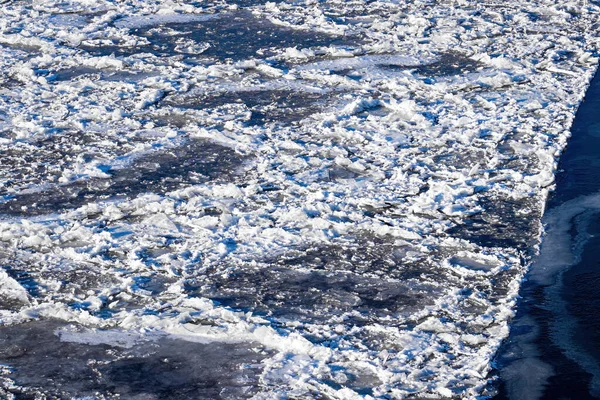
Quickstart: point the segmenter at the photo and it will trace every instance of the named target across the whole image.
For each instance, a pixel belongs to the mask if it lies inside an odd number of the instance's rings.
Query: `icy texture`
[[[198,343],[171,337],[147,336],[119,331],[105,331],[101,334],[96,334],[56,322],[37,321],[4,328],[0,334],[0,357],[8,359],[18,380],[18,385],[11,380],[11,375],[0,377],[3,386],[21,394],[21,398],[35,398],[40,393],[36,388],[43,387],[45,398],[99,398],[98,393],[107,398],[156,399],[210,399],[219,398],[232,400],[250,398],[256,393],[262,365],[260,361],[270,354],[259,347],[253,348],[246,343]],[[4,399],[5,392],[0,387],[0,395]]]
[[[140,334],[140,340],[169,337],[223,347],[210,357],[236,357],[246,364],[252,348],[261,348],[261,364],[246,393],[258,399],[288,397],[301,398],[470,398],[489,393],[491,360],[505,335],[531,249],[537,244],[544,201],[552,186],[556,161],[567,140],[573,116],[597,64],[599,8],[591,2],[460,2],[334,1],[321,2],[40,0],[35,2],[9,1],[0,8],[0,231],[1,249],[0,335],[18,331],[19,324],[68,322],[84,335],[56,335],[79,353],[116,335]],[[17,356],[0,355],[5,393],[53,393]],[[120,367],[88,350],[115,372]],[[88,388],[112,396],[110,387]],[[157,362],[150,356],[139,367]],[[154,391],[136,386],[127,390]]]

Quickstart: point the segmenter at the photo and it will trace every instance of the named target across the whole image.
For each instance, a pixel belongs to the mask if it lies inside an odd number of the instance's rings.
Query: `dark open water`
[[[545,223],[548,245],[542,244],[540,259],[535,262],[521,292],[522,297],[510,337],[499,354],[496,367],[500,370],[501,379],[500,392],[496,399],[583,399],[600,398],[600,202],[600,73],[593,80],[584,101],[578,111],[572,130],[572,137],[560,161],[556,190],[548,200]]]

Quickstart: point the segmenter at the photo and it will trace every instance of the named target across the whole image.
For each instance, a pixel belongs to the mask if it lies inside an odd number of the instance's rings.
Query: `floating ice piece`
[[[0,308],[4,308],[2,303],[9,303],[15,301],[21,305],[26,306],[30,305],[29,295],[24,287],[22,286],[15,280],[7,274],[5,270],[0,270]]]

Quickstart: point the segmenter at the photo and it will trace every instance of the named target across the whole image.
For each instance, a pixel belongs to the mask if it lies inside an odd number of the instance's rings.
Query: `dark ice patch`
[[[362,175],[347,168],[341,167],[331,167],[327,172],[329,180],[334,181],[346,180],[351,179],[356,179]]]
[[[213,93],[192,93],[181,96],[175,96],[164,99],[163,104],[184,109],[217,109],[230,105],[245,105],[252,114],[247,122],[248,125],[262,125],[272,122],[287,124],[299,121],[319,111],[331,100],[332,94],[328,92],[311,92],[295,91],[291,89],[276,89],[274,90],[244,90]]]
[[[491,193],[480,196],[479,204],[484,211],[460,222],[447,232],[451,236],[467,240],[478,245],[486,247],[500,247],[516,249],[526,252],[531,249],[537,240],[541,211],[538,206],[540,200],[536,197],[532,197],[516,200],[496,197]]]
[[[95,178],[62,185],[55,185],[50,189],[39,192],[17,194],[0,205],[0,213],[12,215],[37,215],[53,213],[82,206],[89,203],[117,198],[134,198],[138,195],[149,192],[161,194],[195,184],[216,180],[231,181],[244,161],[244,157],[239,155],[233,149],[203,140],[191,140],[178,147],[150,154],[136,159],[127,168],[106,171],[111,177],[103,179]]]
[[[21,52],[25,53],[25,58],[33,57],[39,55],[41,52],[41,47],[36,45],[28,45],[17,43],[1,43],[0,48],[3,47],[13,50],[17,52]]]
[[[275,24],[262,17],[256,16],[249,12],[241,10],[236,12],[228,12],[200,21],[177,23],[168,23],[131,29],[130,33],[147,39],[150,44],[136,47],[122,47],[117,44],[110,46],[98,46],[82,45],[81,48],[95,55],[107,55],[113,53],[120,56],[129,56],[141,53],[150,53],[160,57],[179,55],[187,58],[198,57],[221,61],[226,59],[239,60],[257,58],[264,58],[275,54],[274,49],[291,47],[306,48],[318,46],[342,45],[350,43],[347,38],[312,31],[298,30]],[[198,45],[209,44],[208,48],[199,54],[185,54],[176,50],[181,39],[192,40]],[[168,32],[161,28],[167,27]]]
[[[300,271],[292,269],[276,268],[253,269],[244,267],[224,279],[213,275],[211,285],[203,287],[201,295],[217,301],[225,306],[241,309],[247,309],[283,321],[300,321],[306,323],[324,323],[330,321],[332,317],[358,311],[361,315],[348,316],[355,325],[364,325],[375,319],[417,309],[432,296],[429,287],[426,296],[424,287],[416,290],[405,283],[365,277],[348,273],[333,273],[322,271]]]
[[[153,73],[141,72],[132,72],[113,69],[100,69],[88,67],[75,67],[49,72],[46,77],[48,81],[55,82],[59,82],[72,81],[80,79],[103,80],[107,81],[118,82],[135,83],[143,79],[153,76]]]
[[[299,321],[305,323],[330,323],[332,318],[347,313],[345,322],[357,325],[364,325],[376,320],[417,310],[435,300],[438,288],[422,281],[421,274],[437,274],[428,265],[403,261],[405,250],[377,239],[361,238],[361,250],[353,246],[326,246],[290,252],[277,258],[269,258],[264,265],[256,266],[241,265],[226,274],[219,269],[204,276],[187,282],[190,294],[211,298],[225,306],[254,312],[273,318],[280,322],[289,321]]]
[[[117,347],[106,344],[89,344],[65,342],[60,340],[55,331],[66,326],[63,322],[41,320],[18,325],[0,327],[0,363],[9,367],[12,372],[4,376],[14,381],[16,385],[12,386],[2,379],[4,372],[0,372],[0,389],[24,399],[43,398],[95,397],[98,392],[110,397],[145,399],[235,399],[248,398],[255,394],[259,387],[259,375],[262,369],[261,361],[268,355],[259,345],[252,343],[223,343],[217,342],[206,344],[166,338],[153,341],[138,341],[130,348]]]
[[[96,151],[94,144],[106,139],[91,132],[72,132],[68,131],[62,132],[58,130],[52,136],[26,142],[17,141],[0,147],[1,158],[0,167],[0,196],[5,196],[22,188],[56,181],[62,174],[62,170],[72,164],[78,156],[91,157]],[[116,148],[120,150],[127,148],[125,139],[116,138],[117,144]],[[113,154],[117,156],[122,154]]]
[[[463,54],[458,52],[448,52],[440,55],[439,59],[432,63],[417,66],[393,64],[382,64],[378,66],[381,68],[395,70],[413,70],[417,74],[426,77],[440,77],[451,76],[475,72],[483,67],[483,64],[470,58]]]

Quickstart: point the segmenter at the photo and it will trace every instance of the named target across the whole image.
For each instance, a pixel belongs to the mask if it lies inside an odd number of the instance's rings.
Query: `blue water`
[[[522,297],[510,336],[497,358],[497,366],[501,377],[499,399],[583,399],[600,398],[597,382],[600,378],[600,259],[600,211],[596,205],[586,199],[595,198],[600,191],[600,112],[600,73],[592,82],[585,99],[578,111],[572,130],[572,136],[567,148],[561,158],[556,179],[556,190],[549,199],[547,206],[547,214],[561,212],[571,205],[582,204],[568,221],[570,241],[570,246],[575,262],[570,268],[557,272],[550,282],[540,284],[535,278],[525,283],[521,292]],[[532,274],[546,266],[542,263],[533,264]]]

